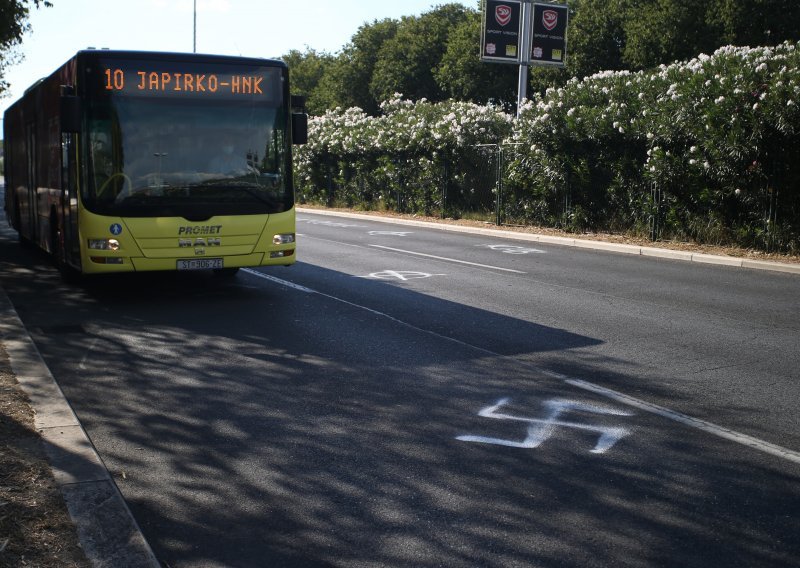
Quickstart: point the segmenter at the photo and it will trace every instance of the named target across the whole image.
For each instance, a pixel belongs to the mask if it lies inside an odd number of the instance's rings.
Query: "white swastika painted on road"
[[[544,254],[545,251],[538,249],[513,245],[499,244],[492,245],[488,244],[486,245],[476,245],[483,248],[488,248],[491,250],[507,254],[521,255],[534,253],[535,254]]]
[[[299,222],[304,222],[308,224],[325,226],[341,228],[351,228],[364,227],[364,225],[352,224],[341,222],[336,222],[324,220],[318,220],[303,218],[297,218],[296,221]]]
[[[367,278],[383,280],[395,280],[406,281],[414,279],[422,279],[429,278],[433,276],[445,276],[445,274],[431,274],[422,272],[410,271],[404,271],[384,270],[386,271],[372,273],[361,278]]]
[[[499,409],[509,403],[511,399],[503,398],[496,403],[481,410],[479,416],[488,418],[526,422],[529,424],[526,438],[520,442],[505,439],[471,435],[457,436],[458,441],[492,444],[516,448],[529,449],[537,448],[545,441],[551,437],[557,428],[569,428],[597,432],[599,436],[596,445],[590,452],[599,454],[604,453],[612,447],[621,439],[631,433],[627,428],[588,424],[580,422],[559,420],[562,414],[571,410],[580,411],[603,415],[624,416],[631,416],[633,413],[615,408],[588,403],[559,399],[549,400],[544,403],[549,412],[545,418],[531,418],[509,415],[498,412]]]

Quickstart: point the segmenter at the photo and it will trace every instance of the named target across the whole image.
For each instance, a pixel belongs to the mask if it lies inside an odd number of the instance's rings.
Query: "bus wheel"
[[[212,270],[215,277],[227,279],[232,278],[236,276],[240,269],[238,267],[234,268],[225,268]]]
[[[60,274],[63,281],[70,284],[79,283],[81,277],[80,273],[67,264],[63,241],[61,237],[61,233],[58,229],[57,217],[51,215],[50,245],[51,253],[53,261]]]
[[[20,206],[18,200],[15,200],[14,207],[14,224],[17,231],[18,236],[18,240],[21,246],[27,248],[31,246],[31,243],[28,238],[27,239],[23,233],[21,222],[21,215]]]
[[[50,234],[49,251],[52,257],[54,264],[58,267],[61,263],[61,257],[60,232],[58,228],[58,221],[54,211],[50,217]]]

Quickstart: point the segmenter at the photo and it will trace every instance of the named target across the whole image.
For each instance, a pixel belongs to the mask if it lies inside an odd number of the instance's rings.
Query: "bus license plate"
[[[219,269],[223,268],[223,258],[204,258],[202,259],[197,259],[177,260],[177,270],[198,270]]]

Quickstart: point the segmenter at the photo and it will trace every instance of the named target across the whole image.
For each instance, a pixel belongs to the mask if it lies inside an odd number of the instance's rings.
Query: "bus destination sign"
[[[143,62],[115,60],[101,63],[95,71],[95,93],[116,96],[153,97],[181,97],[226,99],[249,98],[278,99],[280,91],[280,69],[273,67],[258,67],[214,64],[206,66],[164,62]]]

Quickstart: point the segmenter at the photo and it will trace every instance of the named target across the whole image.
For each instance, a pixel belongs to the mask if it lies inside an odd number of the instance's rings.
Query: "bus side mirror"
[[[60,98],[60,109],[61,131],[65,133],[72,133],[80,131],[81,127],[81,106],[79,97],[71,95],[62,95]]]
[[[292,140],[294,144],[306,144],[308,140],[308,115],[304,113],[292,113]]]

